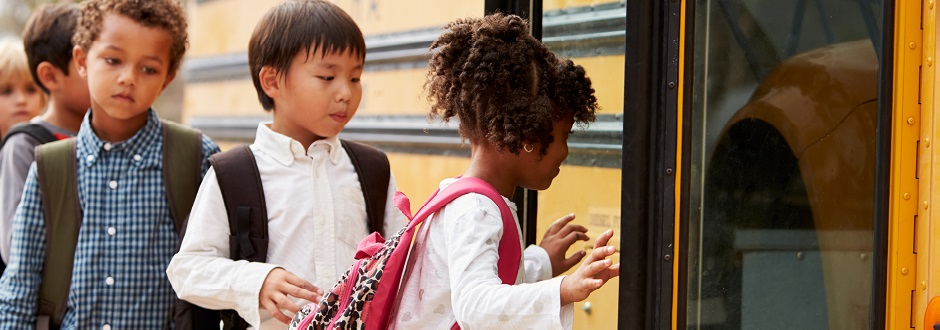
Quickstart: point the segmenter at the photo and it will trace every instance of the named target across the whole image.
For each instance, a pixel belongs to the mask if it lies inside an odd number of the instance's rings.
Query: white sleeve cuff
[[[260,290],[266,278],[270,272],[279,266],[273,264],[265,263],[251,262],[245,268],[245,277],[237,280],[242,283],[238,294],[238,298],[239,302],[236,311],[250,326],[256,329],[260,329],[261,321],[261,313],[259,300],[260,294]]]
[[[524,263],[526,278],[526,282],[532,283],[552,278],[553,275],[551,261],[546,251],[542,248],[536,245],[531,245],[524,250]]]

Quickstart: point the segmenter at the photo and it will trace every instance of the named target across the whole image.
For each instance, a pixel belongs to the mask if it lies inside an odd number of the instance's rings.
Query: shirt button
[[[109,182],[109,187],[112,189],[116,189],[118,186],[118,182],[113,180]]]
[[[94,161],[95,157],[92,155],[88,155],[86,158],[87,161],[90,162]]]
[[[111,330],[111,326],[108,324],[104,324],[102,328],[102,330]]]
[[[105,143],[104,146],[103,146],[106,151],[110,151],[112,148],[112,144],[110,143]]]
[[[138,154],[133,156],[134,161],[140,162],[142,160],[142,156]]]
[[[107,229],[107,233],[111,236],[115,236],[116,234],[116,228],[114,227],[110,227]]]
[[[105,281],[108,286],[112,286],[115,282],[113,278],[113,277],[108,276]]]

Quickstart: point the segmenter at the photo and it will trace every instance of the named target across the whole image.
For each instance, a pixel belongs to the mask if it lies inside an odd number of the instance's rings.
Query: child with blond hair
[[[0,136],[4,136],[14,124],[27,121],[41,113],[45,105],[46,99],[40,89],[31,78],[22,42],[14,38],[9,37],[0,40]]]

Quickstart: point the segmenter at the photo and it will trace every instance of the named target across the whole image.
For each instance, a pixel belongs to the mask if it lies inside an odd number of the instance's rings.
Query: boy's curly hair
[[[101,31],[104,18],[109,12],[125,16],[144,26],[158,28],[167,32],[171,38],[171,45],[169,51],[170,59],[169,72],[175,72],[179,67],[188,45],[187,23],[185,15],[179,2],[175,0],[86,0],[81,5],[81,15],[79,19],[77,28],[72,40],[74,44],[79,46],[87,52],[91,45],[98,37]]]
[[[594,121],[598,107],[590,81],[582,67],[570,61],[558,58],[530,34],[527,22],[518,16],[497,13],[480,18],[461,19],[445,26],[445,31],[431,46],[432,53],[425,85],[428,100],[431,104],[429,118],[439,117],[446,122],[456,116],[460,121],[459,133],[472,143],[488,143],[503,151],[507,150],[517,155],[524,144],[540,144],[540,154],[544,155],[552,141],[553,122],[573,117],[576,123],[583,125]]]

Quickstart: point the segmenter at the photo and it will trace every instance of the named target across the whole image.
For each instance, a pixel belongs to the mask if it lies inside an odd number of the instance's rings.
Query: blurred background
[[[43,3],[58,2],[49,0],[0,0],[0,36],[19,36],[33,9]]]

